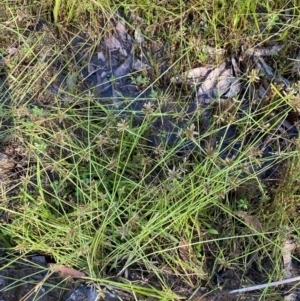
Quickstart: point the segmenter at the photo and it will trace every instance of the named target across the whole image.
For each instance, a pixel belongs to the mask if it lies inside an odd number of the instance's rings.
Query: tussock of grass
[[[268,101],[259,103],[256,109],[245,111],[240,100],[213,109],[212,126],[205,132],[195,129],[199,134],[195,140],[200,149],[188,156],[179,156],[177,146],[164,145],[150,146],[147,136],[154,121],[169,113],[163,112],[164,104],[172,102],[184,106],[181,96],[187,94],[186,87],[179,88],[168,84],[170,77],[200,65],[217,64],[225,59],[221,56],[211,56],[200,51],[204,46],[227,49],[228,55],[242,56],[243,48],[270,42],[280,42],[285,45],[283,58],[292,53],[299,42],[299,7],[294,3],[277,2],[273,7],[263,6],[257,1],[220,1],[207,4],[197,1],[172,3],[147,2],[113,3],[96,1],[84,3],[75,1],[46,1],[38,7],[30,5],[21,14],[19,5],[11,7],[4,3],[5,13],[0,18],[9,20],[0,24],[3,32],[1,52],[5,55],[4,83],[0,82],[1,116],[3,125],[1,151],[10,153],[16,162],[16,167],[1,184],[1,209],[0,242],[7,252],[21,252],[21,257],[32,252],[50,255],[56,262],[83,270],[95,281],[161,300],[172,300],[176,298],[168,283],[170,275],[179,276],[184,283],[194,287],[203,286],[203,280],[209,282],[213,277],[212,271],[225,268],[248,272],[250,255],[258,254],[257,264],[265,280],[275,279],[283,275],[280,260],[282,239],[287,235],[299,232],[297,207],[298,199],[299,142],[296,138],[288,149],[267,159],[259,157],[257,146],[262,136],[270,136],[275,146],[278,140],[274,132],[281,120],[298,107],[295,95],[284,96],[275,85]],[[137,120],[120,111],[119,117],[109,106],[93,97],[92,91],[84,93],[73,86],[70,74],[80,81],[80,72],[89,56],[111,26],[109,21],[122,9],[125,13],[140,16],[146,21],[141,26],[149,47],[160,43],[165,44],[165,55],[170,67],[162,76],[159,71],[159,58],[150,58],[154,71],[145,87],[154,91],[150,100],[154,105],[149,115]],[[241,140],[245,146],[236,158],[220,157],[222,141],[214,149],[209,141],[221,131],[227,132],[231,124],[235,125],[239,133],[227,147],[227,151]],[[155,274],[161,288],[145,287],[142,281],[133,286],[129,281],[113,282],[106,277],[117,274],[124,278],[133,269],[142,269],[149,277]],[[74,64],[80,51],[72,49],[72,40],[83,33],[90,37],[91,53],[87,53],[80,67]],[[260,178],[263,170],[284,161],[284,167],[277,186],[270,186]],[[262,227],[261,232],[234,214],[241,209],[257,217]],[[243,101],[253,95],[257,87],[248,75],[244,75]],[[67,88],[57,87],[56,95],[48,91],[65,72],[69,72],[69,84]],[[287,59],[276,62],[279,74],[287,73]],[[191,247],[186,261],[180,254],[182,241]],[[262,265],[267,259],[272,267],[272,273]],[[130,34],[136,29],[136,24],[127,23]],[[246,134],[253,131],[253,136],[248,142]],[[44,27],[42,31],[32,31],[38,26]],[[254,99],[249,99],[250,106],[255,106]],[[8,51],[16,49],[16,54],[9,55]],[[183,133],[183,142],[189,139]],[[207,141],[204,149],[201,141]]]

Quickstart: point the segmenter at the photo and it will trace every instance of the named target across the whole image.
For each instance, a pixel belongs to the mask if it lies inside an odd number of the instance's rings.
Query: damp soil
[[[75,279],[70,276],[62,275],[58,272],[51,273],[48,267],[48,257],[36,254],[31,256],[27,256],[21,260],[17,260],[6,268],[1,269],[0,274],[0,300],[7,301],[33,300],[52,301],[90,301],[103,300],[107,301],[124,300],[128,301],[135,300],[156,300],[158,298],[146,297],[136,294],[134,295],[127,291],[123,291],[113,285],[105,286],[105,284],[93,284],[83,279]],[[176,295],[186,300],[224,301],[227,300],[260,300],[260,291],[251,292],[238,295],[229,292],[240,287],[263,283],[270,281],[269,276],[274,268],[273,263],[267,258],[262,258],[259,263],[255,262],[249,266],[247,270],[232,268],[222,268],[218,265],[215,269],[211,265],[212,273],[212,279],[208,282],[203,282],[202,285],[194,286],[198,282],[191,277],[188,282],[184,282],[182,278],[174,275],[166,276],[165,281]],[[126,272],[126,279],[118,274],[116,270],[109,273],[105,276],[113,282],[119,283],[131,281],[142,286],[162,289],[159,280],[154,276],[141,271],[141,267],[136,269],[132,268]],[[286,285],[273,290],[270,294],[274,298],[278,298],[289,292],[292,287],[295,292],[295,288],[290,285]],[[293,264],[295,269],[299,274],[299,262],[296,258]],[[6,261],[1,260],[2,265],[9,262],[7,257]],[[300,300],[300,293],[299,298],[294,300]]]

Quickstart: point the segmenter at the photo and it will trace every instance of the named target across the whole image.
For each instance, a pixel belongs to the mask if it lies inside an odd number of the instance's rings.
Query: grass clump
[[[210,4],[190,1],[163,5],[159,2],[127,3],[60,1],[44,1],[39,7],[29,4],[21,15],[21,6],[10,7],[4,2],[5,12],[2,16],[2,39],[3,68],[0,78],[1,117],[2,121],[1,152],[10,165],[0,171],[1,185],[1,246],[10,253],[20,252],[22,257],[35,253],[48,255],[56,263],[82,270],[97,284],[160,300],[170,300],[191,296],[189,288],[222,286],[221,277],[229,278],[233,272],[246,283],[235,281],[234,285],[251,284],[254,278],[266,282],[283,277],[281,261],[283,239],[298,236],[298,137],[291,139],[278,132],[283,120],[298,123],[298,92],[295,84],[290,92],[272,82],[265,96],[258,98],[257,92],[266,80],[255,68],[254,63],[244,53],[247,48],[280,42],[284,44],[282,57],[269,59],[277,73],[295,82],[298,77],[288,72],[299,37],[299,8],[292,2],[264,6],[254,1],[216,1]],[[152,69],[150,73],[136,72],[133,82],[143,92],[148,90],[147,99],[140,111],[128,113],[139,99],[128,99],[128,105],[117,110],[111,104],[111,99],[97,98],[95,86],[85,86],[85,69],[100,43],[113,29],[116,15],[124,16],[130,37],[139,29],[144,36],[146,46],[137,49],[138,55],[147,57]],[[171,78],[200,65],[217,65],[230,55],[238,56],[244,73],[242,77],[243,88],[237,98],[211,108],[210,125],[204,131],[203,110],[196,111],[194,119],[186,118],[186,109],[193,100],[192,89],[184,83],[179,87],[171,84]],[[170,145],[165,137],[170,133],[161,124],[175,121],[185,123],[176,143]],[[223,49],[227,51],[212,54],[204,49]],[[198,146],[196,150],[185,149],[188,142]],[[151,144],[153,132],[159,139],[157,144]],[[162,131],[155,131],[153,124],[159,124]],[[263,154],[268,147],[269,157]]]

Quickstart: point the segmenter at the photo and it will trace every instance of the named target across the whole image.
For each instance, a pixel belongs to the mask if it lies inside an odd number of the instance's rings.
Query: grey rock
[[[74,291],[72,292],[71,293],[64,301],[95,301],[99,300],[98,298],[98,294],[95,289],[93,289],[82,284]]]

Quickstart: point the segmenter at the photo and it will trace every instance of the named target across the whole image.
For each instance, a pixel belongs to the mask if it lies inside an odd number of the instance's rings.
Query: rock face
[[[44,256],[34,256],[41,258],[37,260],[40,267],[35,266],[35,259],[34,257],[26,263],[27,262],[21,261],[15,262],[14,265],[0,271],[0,301],[17,301],[22,300],[26,295],[29,300],[36,300],[36,298],[45,301],[55,301],[60,299],[60,295],[63,291],[62,288],[56,287],[55,289],[55,284],[57,284],[57,279],[53,278],[44,282],[42,281],[47,279],[47,271],[42,266],[46,264]],[[40,282],[42,285],[38,286]]]

